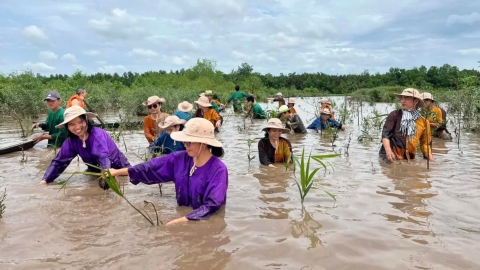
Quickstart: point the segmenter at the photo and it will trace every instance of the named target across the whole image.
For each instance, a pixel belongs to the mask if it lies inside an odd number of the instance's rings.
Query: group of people
[[[83,89],[70,99],[66,109],[61,108],[61,99],[58,92],[50,91],[44,99],[49,110],[46,122],[33,125],[49,131],[49,135],[40,135],[50,143],[61,148],[45,172],[41,184],[51,183],[63,172],[78,154],[85,163],[100,167],[102,171],[109,170],[112,176],[129,176],[132,184],[136,185],[140,183],[148,185],[173,181],[175,185],[177,203],[181,206],[191,206],[194,210],[186,216],[170,221],[168,225],[191,220],[205,219],[225,205],[228,186],[228,171],[225,165],[220,159],[224,154],[223,144],[215,138],[216,132],[222,124],[219,108],[226,106],[213,97],[212,91],[208,90],[198,96],[196,111],[194,105],[186,101],[180,103],[172,116],[160,110],[167,100],[156,96],[151,96],[142,104],[149,109],[149,115],[144,118],[144,132],[151,151],[159,156],[145,162],[132,166],[125,155],[120,151],[113,140],[105,130],[93,126],[89,120],[98,116],[90,112],[86,112],[82,105],[87,92]],[[446,117],[443,111],[434,105],[435,101],[430,93],[419,94],[418,89],[408,88],[397,95],[403,108],[392,112],[387,117],[382,133],[382,146],[379,155],[389,161],[415,158],[416,149],[419,144],[424,157],[433,160],[431,149],[431,128],[436,136],[446,138],[449,134],[442,123]],[[344,131],[345,125],[335,120],[330,100],[324,99],[320,100],[320,116],[306,128],[294,108],[295,100],[290,98],[286,103],[280,92],[276,99],[279,103],[277,118],[270,118],[262,129],[265,135],[258,143],[259,160],[262,165],[273,167],[279,163],[291,162],[292,144],[281,134],[290,133],[307,133],[306,129],[314,129],[317,133],[329,127]],[[242,110],[242,101],[250,103],[249,116],[264,115],[252,95],[240,92],[238,87],[227,103],[232,102]],[[426,105],[433,115],[427,119],[421,116],[418,109]],[[98,185],[105,190],[109,188],[107,183],[102,178]],[[101,172],[89,165],[87,171]]]

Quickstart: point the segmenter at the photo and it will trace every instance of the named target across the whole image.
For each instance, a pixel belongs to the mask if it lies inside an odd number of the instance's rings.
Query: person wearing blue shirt
[[[177,151],[186,150],[185,146],[182,142],[174,141],[170,136],[171,132],[181,131],[186,121],[174,115],[166,118],[164,122],[159,124],[159,127],[165,130],[154,142],[150,148],[150,153],[157,155],[160,154],[170,154]]]
[[[319,118],[315,119],[307,128],[308,129],[313,129],[317,132],[320,133],[322,129],[323,130],[327,128],[334,128],[338,129],[345,130],[345,125],[333,119],[331,119],[331,111],[327,108],[323,108],[325,109],[321,110],[321,114]]]
[[[190,120],[192,116],[191,112],[193,108],[193,104],[190,103],[186,101],[184,101],[179,104],[178,105],[178,109],[173,115],[177,116],[180,119],[182,119],[186,121]]]

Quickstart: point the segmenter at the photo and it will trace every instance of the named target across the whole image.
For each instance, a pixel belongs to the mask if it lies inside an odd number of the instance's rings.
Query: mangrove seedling
[[[247,159],[248,157],[249,164],[249,166],[251,162],[255,157],[256,156],[251,156],[251,147],[252,143],[256,141],[258,139],[262,139],[260,138],[256,138],[252,139],[248,138],[247,142],[248,148]]]
[[[0,196],[0,218],[2,218],[6,208],[5,201],[7,196],[6,189],[5,187],[4,192],[2,196]]]

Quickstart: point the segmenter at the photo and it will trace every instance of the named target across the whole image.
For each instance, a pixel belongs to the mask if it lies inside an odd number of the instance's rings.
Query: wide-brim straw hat
[[[276,118],[270,118],[267,123],[267,124],[262,130],[262,131],[266,131],[269,129],[279,129],[283,131],[283,133],[289,133],[290,131],[290,129],[285,128],[282,123],[280,119]]]
[[[318,103],[324,104],[322,103],[324,103],[328,104],[329,100],[325,98],[321,98]]]
[[[186,120],[181,119],[177,116],[174,115],[166,117],[164,121],[158,124],[158,127],[165,129],[171,126],[180,125],[182,125],[186,123]]]
[[[75,105],[66,109],[63,116],[64,116],[64,121],[59,124],[55,126],[55,128],[59,128],[63,127],[69,122],[78,117],[82,115],[86,115],[87,119],[91,119],[96,117],[97,115],[93,113],[89,112],[86,112],[82,107]]]
[[[319,112],[322,114],[331,115],[331,113],[330,109],[326,108],[323,109]]]
[[[434,101],[436,100],[434,99],[432,94],[427,92],[425,92],[421,94],[421,99],[424,100],[428,99]]]
[[[152,96],[148,98],[147,101],[142,103],[142,105],[147,106],[157,103],[162,103],[162,101],[160,97],[156,96]]]
[[[286,112],[290,110],[290,109],[287,105],[283,105],[279,107],[278,111],[280,114]]]
[[[283,96],[281,92],[279,92],[275,95],[279,96]]]
[[[421,107],[425,104],[424,103],[421,96],[419,91],[417,89],[413,88],[407,88],[403,90],[401,94],[395,94],[399,99],[401,96],[412,97],[418,100],[418,102],[417,107]]]
[[[212,123],[208,120],[204,118],[193,118],[186,122],[184,129],[182,131],[172,132],[170,136],[173,140],[184,142],[193,142],[206,144],[212,147],[212,154],[218,157],[222,157],[224,153],[223,147],[222,143],[215,139],[215,134],[214,130],[215,128]]]
[[[213,96],[213,91],[211,90],[206,90],[204,93],[205,96]]]
[[[208,98],[205,96],[200,97],[197,101],[194,102],[197,104],[203,107],[212,107],[212,105]]]
[[[289,98],[288,100],[288,104],[295,104],[296,100],[295,98]]]
[[[193,108],[193,104],[192,104],[187,101],[182,101],[184,102],[179,103],[177,107],[178,109],[179,110],[183,112],[190,112]]]

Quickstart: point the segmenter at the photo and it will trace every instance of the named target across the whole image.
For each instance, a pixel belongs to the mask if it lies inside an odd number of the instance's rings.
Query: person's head
[[[276,94],[277,98],[282,98],[283,96],[281,92],[279,92]]]
[[[49,91],[45,97],[44,100],[45,101],[48,108],[52,110],[56,110],[56,109],[60,108],[61,104],[61,98],[60,94],[56,91]]]
[[[208,101],[212,101],[213,95],[213,91],[211,90],[207,90],[204,92],[205,96],[210,100]]]
[[[235,88],[236,91],[239,91],[240,90],[240,86],[238,85],[236,85]]]
[[[421,94],[421,99],[422,99],[424,103],[424,107],[428,109],[431,109],[433,106],[435,102],[435,101],[432,94],[427,92],[425,92]]]
[[[87,120],[96,117],[94,113],[87,112],[79,106],[75,105],[65,110],[64,115],[64,121],[56,126],[57,129],[62,128],[66,126],[67,128],[67,133],[68,137],[83,137],[87,134],[90,134],[92,127],[91,123]]]
[[[76,93],[82,100],[86,98],[87,94],[87,92],[85,88],[81,87],[76,89]]]
[[[289,98],[288,101],[288,105],[286,105],[290,108],[293,108],[295,104],[296,101],[295,98]]]
[[[146,105],[149,110],[150,114],[155,114],[159,113],[162,105],[162,99],[157,96],[152,96],[148,98],[147,101],[142,103],[145,107]]]
[[[201,109],[205,111],[209,108],[213,106],[212,105],[208,98],[206,96],[202,96],[196,101],[195,102],[198,106]]]
[[[423,101],[418,90],[413,88],[405,88],[401,94],[396,94],[400,101],[401,105],[404,110],[411,111],[418,108],[423,106],[424,102]]]
[[[280,115],[286,118],[290,118],[291,116],[290,109],[287,105],[283,105],[281,106],[280,106],[278,110]]]
[[[288,133],[290,130],[284,127],[280,119],[276,118],[270,118],[267,123],[267,124],[261,131],[265,131],[268,136],[268,138],[276,140],[278,140],[281,135],[281,134]]]
[[[224,153],[222,145],[219,141],[215,139],[214,128],[213,124],[205,118],[191,118],[185,125],[184,129],[181,131],[172,132],[170,136],[174,140],[178,141],[183,142],[187,153],[190,157],[195,158],[209,152],[213,155],[217,157],[223,157]]]
[[[331,119],[331,111],[327,108],[325,108],[320,111],[320,117],[323,122],[327,121],[330,117]]]
[[[327,105],[329,101],[329,100],[325,98],[321,98],[323,99],[320,99],[319,104],[320,102],[321,107],[323,107]]]
[[[246,100],[247,102],[253,104],[255,102],[255,98],[251,95],[247,97]]]
[[[184,102],[179,103],[177,107],[179,111],[186,112],[191,112],[193,108],[193,104],[192,104],[187,101],[182,101]]]
[[[180,131],[181,130],[181,126],[185,124],[187,122],[186,121],[174,115],[166,117],[166,118],[163,123],[159,123],[158,126],[163,129],[167,132],[167,134],[171,135],[172,132]]]

